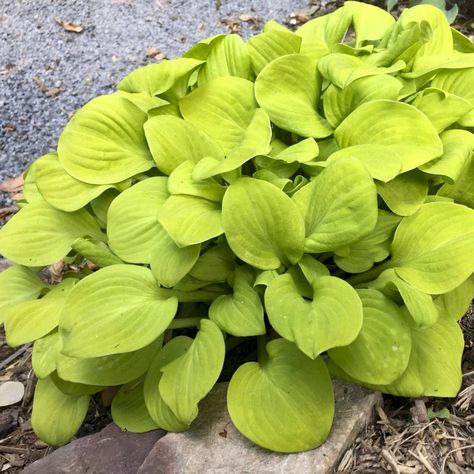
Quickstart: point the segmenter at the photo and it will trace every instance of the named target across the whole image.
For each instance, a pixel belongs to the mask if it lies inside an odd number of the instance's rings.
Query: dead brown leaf
[[[80,24],[66,21],[56,18],[55,20],[57,24],[59,24],[64,30],[69,32],[80,33],[83,31],[83,27]]]
[[[3,220],[3,219],[8,218],[14,215],[18,210],[19,209],[15,206],[11,206],[9,207],[1,208],[0,211],[0,219]]]
[[[45,94],[45,96],[50,97],[54,97],[58,95],[65,90],[63,88],[55,87],[50,88],[46,87],[43,81],[37,77],[33,77],[34,82],[35,81],[39,88],[41,92]]]
[[[231,33],[235,33],[239,34],[241,31],[241,20],[239,19],[228,19],[224,18],[222,19],[221,20],[221,24],[222,23],[227,26],[227,27]]]
[[[10,123],[6,123],[2,125],[2,129],[6,131],[7,132],[12,132],[16,131],[16,126],[14,124]]]
[[[16,193],[20,192],[23,188],[24,183],[23,176],[24,175],[20,175],[14,178],[8,179],[0,184],[0,191],[11,193]]]
[[[161,61],[166,58],[166,55],[155,48],[153,47],[151,47],[146,50],[146,57],[152,58],[158,62]]]

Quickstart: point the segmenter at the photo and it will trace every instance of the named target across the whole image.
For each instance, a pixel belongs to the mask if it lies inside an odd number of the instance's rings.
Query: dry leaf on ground
[[[24,182],[23,178],[23,174],[18,176],[7,180],[1,183],[0,184],[0,191],[11,193],[18,193],[22,191]]]
[[[60,25],[66,31],[70,32],[79,33],[83,31],[83,27],[80,24],[66,21],[56,18],[58,19],[55,19],[56,23]]]
[[[147,48],[146,53],[146,57],[148,57],[154,59],[159,62],[160,61],[166,58],[166,55],[155,48],[153,47],[149,47],[151,48]]]

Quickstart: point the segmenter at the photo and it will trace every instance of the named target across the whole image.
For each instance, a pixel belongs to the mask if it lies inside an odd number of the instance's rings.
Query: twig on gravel
[[[382,456],[392,469],[393,473],[398,474],[400,474],[400,470],[397,462],[392,453],[386,449],[383,449],[381,453]]]
[[[412,452],[414,451],[408,450],[408,451],[413,457],[423,464],[430,473],[431,474],[437,474],[437,472],[422,453],[421,453],[419,449],[417,449],[417,453]]]
[[[28,449],[14,447],[8,446],[1,446],[0,444],[0,453],[15,454],[24,454],[28,453]]]
[[[21,347],[14,353],[10,356],[6,358],[3,362],[0,362],[0,370],[2,370],[6,367],[13,361],[31,347],[32,343],[28,343]]]

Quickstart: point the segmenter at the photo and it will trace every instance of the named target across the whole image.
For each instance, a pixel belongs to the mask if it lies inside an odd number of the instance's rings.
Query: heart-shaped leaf
[[[313,359],[328,349],[349,344],[358,336],[362,323],[362,304],[355,290],[346,281],[330,276],[323,276],[314,279],[311,286],[312,294],[309,298],[302,295],[292,275],[284,274],[270,282],[265,293],[265,307],[272,327],[284,338],[295,343],[302,352]]]
[[[315,448],[324,442],[330,430],[334,413],[334,398],[331,380],[327,369],[322,359],[312,360],[299,351],[295,345],[283,339],[276,339],[268,343],[266,349],[269,355],[259,362],[250,362],[240,366],[234,374],[229,385],[227,397],[228,410],[233,423],[239,431],[252,441],[262,447],[276,451],[289,453],[303,451]]]

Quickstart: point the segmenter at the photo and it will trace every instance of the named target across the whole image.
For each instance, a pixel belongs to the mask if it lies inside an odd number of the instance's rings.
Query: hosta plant
[[[467,38],[451,28],[440,9],[425,5],[405,10],[398,21],[381,8],[350,1],[337,11],[309,22],[292,32],[273,21],[246,43],[237,35],[220,35],[201,41],[180,58],[142,67],[122,79],[115,93],[95,98],[75,113],[59,138],[57,150],[36,160],[25,173],[24,203],[0,233],[0,253],[18,264],[0,275],[0,305],[9,345],[15,346],[34,341],[32,363],[37,379],[31,423],[38,436],[51,445],[64,445],[74,436],[87,414],[90,397],[114,386],[111,416],[121,428],[140,433],[160,427],[174,432],[188,429],[198,415],[199,403],[218,381],[228,353],[241,343],[244,363],[233,372],[227,392],[228,411],[237,429],[258,445],[275,451],[294,452],[315,448],[327,439],[335,412],[331,375],[391,394],[409,397],[429,396],[454,397],[460,388],[463,339],[458,323],[473,296],[474,246],[474,47]],[[66,269],[59,284],[44,279],[44,268],[63,261]]]

